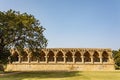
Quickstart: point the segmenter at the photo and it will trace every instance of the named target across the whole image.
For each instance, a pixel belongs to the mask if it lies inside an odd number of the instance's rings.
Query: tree
[[[119,50],[115,50],[111,51],[113,52],[113,57],[116,65],[119,66],[120,66],[120,48]]]
[[[1,57],[6,53],[5,51],[12,48],[17,48],[19,50],[23,50],[24,48],[28,48],[32,50],[35,49],[39,49],[37,48],[41,49],[46,47],[47,45],[47,40],[43,34],[43,33],[45,29],[46,28],[43,28],[40,24],[39,20],[36,19],[33,15],[25,13],[20,13],[19,11],[9,10],[5,12],[0,11],[0,62],[2,62],[2,59],[5,57]],[[7,54],[6,56],[8,56]]]

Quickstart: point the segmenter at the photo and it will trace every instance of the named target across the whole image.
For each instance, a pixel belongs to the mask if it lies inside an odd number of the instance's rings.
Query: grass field
[[[85,72],[79,71],[81,72],[24,72],[13,74],[9,73],[5,73],[5,75],[1,75],[0,78],[0,80],[120,80],[120,72],[118,71],[110,71],[106,72],[108,71],[94,72],[87,72],[83,71]]]

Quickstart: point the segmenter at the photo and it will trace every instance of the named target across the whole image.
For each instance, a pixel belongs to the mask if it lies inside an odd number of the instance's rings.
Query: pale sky
[[[22,13],[26,12],[33,15],[39,20],[40,20],[41,24],[46,30],[44,34],[48,40],[48,48],[109,48],[116,49],[120,48],[120,0],[0,0],[0,11],[6,11],[10,9],[17,10],[15,11],[19,11]]]

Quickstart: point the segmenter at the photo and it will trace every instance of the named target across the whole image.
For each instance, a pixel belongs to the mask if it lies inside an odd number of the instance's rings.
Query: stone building
[[[14,59],[14,63],[13,61],[12,63],[7,65],[6,71],[51,71],[52,70],[59,71],[57,70],[62,71],[105,71],[110,70],[108,71],[114,70],[114,62],[112,57],[112,53],[111,49],[91,48],[47,48],[40,50],[38,55],[37,56],[33,56],[32,52],[28,49],[24,49],[24,54],[23,56],[19,55],[22,54],[18,51],[14,49],[11,49],[11,55]]]

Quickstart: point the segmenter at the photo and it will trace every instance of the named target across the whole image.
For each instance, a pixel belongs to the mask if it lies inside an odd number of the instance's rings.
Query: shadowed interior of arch
[[[91,62],[90,54],[87,50],[84,54],[84,61],[87,62]]]
[[[22,61],[28,61],[27,55],[29,55],[25,52],[23,52]],[[32,61],[35,59],[31,58]]]
[[[81,53],[80,52],[76,52],[75,55],[75,62],[82,62],[81,55]]]
[[[108,54],[105,50],[102,54],[102,61],[104,62],[108,62]]]
[[[100,60],[98,52],[95,51],[93,55],[93,61],[96,62],[100,62]]]
[[[54,53],[51,51],[49,51],[48,56],[48,62],[53,62],[54,60]]]
[[[66,62],[73,62],[72,53],[70,51],[66,53]]]
[[[40,56],[40,61],[44,62],[45,60],[45,53],[43,51],[41,52],[39,58]]]
[[[56,58],[57,56],[57,62],[63,62],[64,61],[63,57],[63,53],[60,51],[58,52]]]
[[[12,53],[12,61],[16,62],[17,60],[18,62],[19,57],[18,59],[19,56],[17,52],[16,51],[13,55]]]

